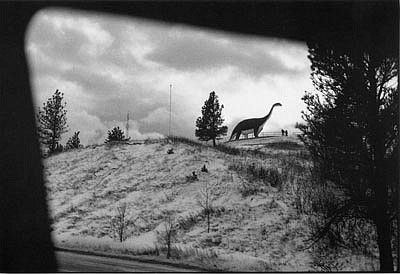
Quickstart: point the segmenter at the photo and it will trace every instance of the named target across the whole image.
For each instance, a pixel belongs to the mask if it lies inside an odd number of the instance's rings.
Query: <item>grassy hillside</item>
[[[302,146],[295,141],[277,139],[271,143],[248,147],[245,143],[215,148],[201,145],[184,139],[176,138],[141,144],[100,145],[66,152],[45,159],[45,170],[52,220],[53,236],[58,246],[128,254],[165,257],[165,253],[157,236],[163,230],[165,211],[174,212],[178,233],[172,258],[208,269],[242,271],[301,271],[314,270],[315,259],[309,249],[305,250],[305,241],[310,233],[305,216],[298,213],[307,207],[305,195],[300,188],[307,179],[310,162]],[[121,243],[113,238],[111,222],[117,214],[118,207],[127,204],[127,218],[131,221],[126,232],[126,240]],[[206,184],[212,187],[213,205],[210,232],[207,232],[207,221],[199,203],[200,191]],[[198,180],[189,177],[195,172]],[[200,171],[205,164],[208,172]],[[174,154],[166,153],[172,147]]]

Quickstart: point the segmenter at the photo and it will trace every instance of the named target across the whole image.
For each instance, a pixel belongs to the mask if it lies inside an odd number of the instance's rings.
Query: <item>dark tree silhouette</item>
[[[213,140],[213,146],[216,146],[216,139],[220,139],[220,136],[226,135],[228,130],[227,126],[222,126],[224,120],[222,117],[222,110],[225,106],[219,104],[218,97],[214,91],[212,91],[209,96],[209,98],[205,101],[204,105],[201,110],[202,116],[197,118],[196,125],[195,136],[199,138],[202,141],[206,141]]]
[[[73,136],[69,138],[69,139],[66,144],[65,149],[70,150],[68,149],[72,149],[79,148],[81,146],[80,143],[79,135],[80,131],[76,132],[75,132]]]
[[[50,99],[48,99],[46,103],[43,103],[43,107],[38,109],[37,118],[38,133],[40,142],[48,148],[50,154],[56,151],[58,143],[60,140],[63,133],[67,132],[66,115],[67,112],[65,108],[66,104],[65,101],[63,104],[63,93],[60,93],[58,89],[57,89]]]
[[[393,262],[391,244],[392,231],[391,226],[397,203],[398,165],[398,123],[399,99],[397,86],[398,58],[392,59],[385,57],[372,49],[360,49],[341,51],[328,46],[309,42],[309,58],[311,62],[311,77],[316,93],[307,92],[303,98],[308,110],[302,114],[306,123],[298,126],[302,132],[302,138],[314,158],[316,165],[320,167],[323,179],[331,180],[344,189],[348,198],[327,216],[326,224],[316,235],[318,240],[328,232],[330,226],[346,217],[370,219],[374,222],[377,232],[381,271],[388,272],[393,271]]]
[[[113,131],[108,131],[108,136],[105,141],[105,143],[107,143],[115,141],[127,141],[131,138],[125,138],[123,131],[118,127],[115,127],[111,130]]]

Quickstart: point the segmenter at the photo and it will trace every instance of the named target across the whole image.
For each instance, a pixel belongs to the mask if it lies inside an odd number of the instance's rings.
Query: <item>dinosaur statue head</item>
[[[282,106],[282,104],[280,103],[276,103],[272,106],[274,107],[278,106]]]

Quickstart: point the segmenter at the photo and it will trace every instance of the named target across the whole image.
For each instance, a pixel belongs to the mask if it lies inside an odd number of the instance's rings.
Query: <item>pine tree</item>
[[[209,96],[209,97],[205,102],[202,108],[202,116],[197,118],[196,125],[195,136],[199,138],[202,141],[206,141],[213,140],[213,146],[216,146],[216,139],[220,139],[220,136],[226,135],[228,130],[227,126],[222,126],[224,120],[222,117],[222,110],[225,106],[219,104],[218,97],[214,91],[212,91]]]
[[[109,143],[115,141],[127,141],[131,138],[125,138],[123,131],[118,127],[115,127],[111,130],[113,131],[108,131],[108,136],[106,140],[105,139],[105,143]]]
[[[307,124],[298,126],[302,132],[302,138],[321,170],[323,179],[330,180],[343,188],[347,194],[347,199],[327,216],[326,225],[320,231],[325,234],[331,225],[339,222],[348,217],[370,219],[375,223],[380,257],[380,271],[389,272],[393,271],[393,262],[391,246],[391,217],[395,211],[398,181],[398,156],[398,130],[399,96],[397,87],[398,67],[398,58],[388,58],[373,50],[360,48],[343,52],[330,46],[309,43],[309,58],[311,62],[311,74],[316,93],[307,92],[303,98],[307,108],[307,112],[303,112],[303,117]]]
[[[59,92],[58,88],[49,100],[48,98],[47,103],[43,103],[43,107],[39,109],[37,114],[38,132],[40,142],[47,147],[50,154],[56,151],[58,143],[60,140],[63,133],[67,132],[66,116],[67,112],[65,108],[67,103],[63,102],[63,98],[64,94]]]
[[[68,149],[72,149],[79,148],[81,146],[80,143],[79,135],[80,131],[76,132],[75,132],[73,136],[69,138],[69,139],[66,144],[65,149],[70,150]]]

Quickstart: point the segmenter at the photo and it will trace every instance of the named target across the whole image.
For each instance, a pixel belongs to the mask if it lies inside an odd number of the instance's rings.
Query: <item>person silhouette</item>
[[[282,128],[281,131],[282,136],[286,135],[285,134],[285,132]]]
[[[289,131],[285,130],[285,135],[288,136],[288,132]]]

